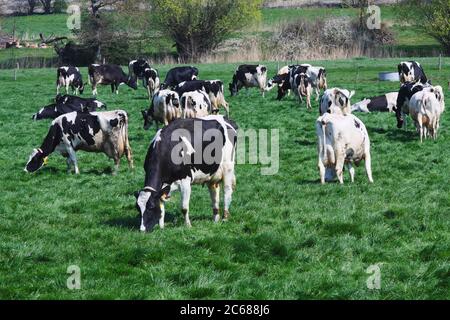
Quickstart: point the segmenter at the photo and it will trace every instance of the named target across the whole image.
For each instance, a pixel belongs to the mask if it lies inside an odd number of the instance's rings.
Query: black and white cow
[[[395,110],[396,114],[397,122],[397,128],[402,128],[404,124],[406,126],[405,120],[405,116],[409,111],[409,102],[411,98],[414,94],[432,86],[428,83],[414,82],[405,82],[401,87],[398,94]]]
[[[259,88],[264,98],[267,79],[267,67],[263,65],[240,65],[236,70],[233,76],[232,82],[228,86],[232,96],[234,96],[244,87],[247,89],[251,87],[255,87]]]
[[[164,81],[161,85],[161,89],[166,89],[175,87],[182,82],[187,81],[197,80],[199,73],[198,68],[191,66],[183,66],[181,67],[177,67],[173,68],[168,72]]]
[[[194,91],[186,92],[181,96],[181,107],[182,113],[181,118],[198,118],[202,117],[207,116],[212,113],[212,105],[210,99],[208,95],[205,91],[201,90]]]
[[[311,104],[312,86],[309,76],[305,73],[298,73],[300,74],[295,74],[292,79],[290,79],[291,84],[290,85],[295,95],[298,96],[300,103],[304,100],[301,98],[305,97],[306,99],[307,108],[312,110]]]
[[[219,222],[220,182],[224,184],[224,211],[223,218],[228,219],[233,190],[236,181],[234,167],[237,133],[237,127],[235,123],[218,115],[202,118],[178,119],[159,131],[151,143],[146,158],[144,168],[146,173],[144,188],[137,195],[136,206],[141,216],[140,221],[140,230],[150,232],[159,221],[160,228],[164,228],[164,205],[163,201],[174,185],[180,187],[182,199],[182,211],[185,217],[186,226],[191,226],[189,215],[189,204],[192,184],[206,184],[209,188],[213,211],[213,218],[215,222]]]
[[[115,170],[113,174],[117,173],[121,157],[125,154],[131,169],[133,167],[132,154],[128,138],[128,117],[126,112],[121,110],[106,112],[86,113],[74,112],[62,115],[54,120],[51,125],[47,135],[39,149],[34,149],[28,161],[24,170],[30,173],[35,172],[41,168],[50,154],[57,151],[67,158],[68,173],[74,165],[75,173],[79,175],[79,170],[76,155],[76,150],[81,150],[89,152],[103,152],[109,157],[114,159],[115,165]]]
[[[227,116],[229,115],[229,104],[225,101],[224,92],[224,83],[220,80],[195,80],[183,82],[176,86],[174,90],[178,93],[180,97],[185,93],[194,91],[201,90],[207,93],[211,102],[212,106],[212,113],[218,113],[220,105],[225,108]]]
[[[383,95],[365,99],[355,104],[351,107],[352,112],[362,112],[366,113],[373,112],[393,112],[396,106],[398,96],[398,92],[391,92]]]
[[[89,74],[89,80],[92,86],[93,95],[97,95],[97,84],[107,85],[111,85],[112,92],[118,94],[118,89],[121,84],[125,84],[132,88],[132,89],[137,90],[137,85],[136,81],[132,78],[126,75],[120,66],[114,65],[98,65],[94,64],[89,66],[88,70]]]
[[[319,114],[322,115],[326,113],[346,115],[351,114],[351,99],[354,95],[356,91],[350,91],[346,89],[336,88],[326,89],[321,98],[319,106]]]
[[[400,79],[401,84],[408,82],[415,82],[420,81],[418,82],[424,83],[428,82],[428,80],[421,65],[418,62],[414,61],[404,61],[406,62],[401,62],[398,66],[398,71]]]
[[[144,59],[140,58],[142,59],[133,60],[129,62],[129,77],[132,78],[134,82],[137,82],[138,80],[139,79],[143,81],[143,86],[146,87],[145,79],[144,74],[146,69],[150,69],[150,65],[148,61]]]
[[[158,70],[150,67],[151,68],[146,68],[144,71],[144,82],[148,92],[149,98],[151,101],[154,96],[160,89],[160,79]]]
[[[67,95],[69,92],[69,86],[72,90],[72,93],[77,94],[79,93],[82,94],[84,90],[84,86],[81,74],[79,68],[71,66],[62,66],[57,69],[57,78],[56,82],[57,90],[58,95],[61,87],[65,87]]]
[[[91,98],[82,98],[75,96],[66,95],[62,96],[58,95],[55,99],[55,103],[53,103],[40,109],[39,111],[32,116],[32,120],[55,119],[60,116],[64,114],[76,111],[77,112],[94,112],[100,109],[107,109],[106,105],[98,100]]]
[[[155,121],[157,128],[159,123],[167,126],[171,122],[176,119],[180,118],[182,115],[182,111],[180,107],[180,98],[177,92],[165,89],[157,92],[153,98],[150,108],[146,110],[141,111],[144,119],[144,130],[148,130]]]

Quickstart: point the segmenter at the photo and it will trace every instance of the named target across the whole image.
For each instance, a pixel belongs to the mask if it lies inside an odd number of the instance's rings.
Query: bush
[[[58,14],[62,13],[66,13],[68,5],[67,7],[67,5],[66,0],[55,0],[53,10],[53,12]]]

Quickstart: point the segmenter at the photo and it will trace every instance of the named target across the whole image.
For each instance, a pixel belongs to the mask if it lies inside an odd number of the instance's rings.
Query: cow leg
[[[308,91],[306,98],[307,109],[312,109],[311,103],[310,99],[311,101],[311,95]]]
[[[191,186],[190,181],[189,179],[185,179],[181,181],[180,186],[181,193],[182,211],[183,214],[185,219],[185,223],[187,227],[191,227],[191,223],[189,217],[189,206],[191,191]]]
[[[319,158],[318,164],[319,172],[320,176],[321,184],[325,184],[326,180],[325,177],[326,173],[326,169],[321,159]]]
[[[57,95],[61,94],[60,93],[60,87],[61,87],[58,81],[57,86]]]
[[[423,121],[422,123],[422,118],[419,113],[417,121],[417,128],[420,136],[420,140],[421,144],[423,142],[423,138],[425,134],[424,130]]]
[[[80,174],[77,162],[76,154],[75,150],[71,147],[69,147],[67,151],[70,159],[74,166],[75,170],[75,174]]]
[[[348,168],[352,184],[353,183],[354,183],[355,174],[355,170],[351,163],[347,163],[347,168]]]
[[[114,95],[115,91],[115,84],[113,84],[115,83],[111,84],[111,90]]]
[[[316,97],[316,101],[319,101],[320,91],[317,85],[315,89]]]
[[[71,172],[72,162],[69,156],[66,158],[67,168],[67,173],[70,173]]]
[[[343,150],[339,152],[337,152],[336,163],[336,167],[335,165],[336,170],[336,174],[338,178],[340,184],[343,184],[344,182],[343,176],[343,172],[345,161],[345,156],[344,158],[345,151]],[[342,149],[338,147],[337,150],[338,150]]]
[[[114,169],[112,173],[113,176],[116,176],[117,175],[119,171],[120,161],[120,157],[117,155],[115,155],[114,160]]]
[[[213,212],[213,219],[216,223],[220,221],[219,209],[220,203],[220,184],[216,183],[212,183],[208,185],[208,186],[210,194]]]
[[[226,221],[230,218],[229,207],[230,209],[231,202],[232,200],[233,186],[235,182],[234,170],[229,170],[231,171],[226,172],[224,178],[224,207],[223,220]]]
[[[93,96],[96,96],[97,94],[97,86],[94,81],[93,83],[92,81],[92,92]]]
[[[69,84],[70,83],[66,82],[66,86],[65,87],[67,96],[69,93]]]
[[[164,229],[165,223],[164,225],[165,221],[165,206],[163,201],[160,201],[161,216],[159,222],[160,229]]]

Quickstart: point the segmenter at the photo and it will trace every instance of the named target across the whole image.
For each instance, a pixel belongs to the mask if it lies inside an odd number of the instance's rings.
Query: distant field
[[[262,20],[260,25],[254,26],[249,29],[238,33],[233,36],[239,38],[245,35],[252,34],[262,34],[268,37],[280,24],[300,18],[314,19],[318,18],[341,17],[352,17],[356,18],[358,14],[358,10],[353,8],[301,8],[297,9],[289,8],[262,9]],[[393,6],[382,6],[381,13],[383,21],[387,23],[392,29],[396,36],[397,42],[392,48],[399,49],[405,52],[429,52],[433,50],[439,51],[440,45],[435,39],[424,33],[417,27],[405,26],[403,21],[399,20],[398,13]],[[16,18],[16,29],[19,34],[31,38],[38,39],[40,31],[46,36],[53,34],[59,36],[66,36],[71,37],[72,33],[66,26],[67,15],[63,14],[55,15],[40,15],[21,17]],[[164,52],[169,52],[173,51],[172,42],[165,38],[157,38],[149,42],[145,50],[149,53],[154,53],[160,50]],[[2,20],[2,26],[5,31],[12,32],[14,24],[14,18],[7,18]],[[0,62],[5,59],[9,59],[11,55],[8,49],[0,51]],[[36,54],[54,55],[53,51],[37,51]],[[27,56],[27,52],[21,50],[15,53],[19,56]]]
[[[32,122],[31,115],[49,102],[55,94],[55,69],[20,70],[16,83],[11,69],[0,72],[2,105],[0,112],[2,151],[0,155],[0,299],[345,299],[449,299],[450,286],[450,112],[444,113],[438,141],[426,141],[421,145],[411,123],[406,131],[397,129],[394,114],[357,114],[366,125],[372,142],[374,185],[369,185],[362,166],[356,169],[356,182],[351,185],[346,174],[344,186],[333,183],[322,186],[319,182],[314,124],[318,114],[316,101],[309,112],[291,96],[280,102],[275,100],[276,92],[269,92],[264,100],[255,90],[243,91],[235,98],[226,97],[231,106],[231,116],[241,128],[280,129],[280,170],[276,176],[260,175],[261,165],[236,165],[237,185],[231,209],[232,219],[226,223],[213,224],[208,191],[200,186],[194,186],[191,201],[192,230],[185,227],[180,211],[178,193],[167,206],[167,229],[141,235],[133,193],[143,187],[144,175],[143,162],[155,129],[145,132],[140,111],[148,106],[145,89],[135,91],[121,86],[119,96],[111,95],[109,87],[99,88],[99,98],[112,109],[122,108],[128,111],[130,118],[130,138],[137,169],[130,172],[123,161],[118,177],[111,176],[112,162],[102,154],[77,153],[81,175],[66,174],[65,160],[59,155],[51,155],[49,164],[37,174],[29,175],[22,171],[32,149],[39,147],[48,130],[49,122]],[[356,90],[355,102],[365,97],[397,90],[400,84],[377,81],[377,72],[395,70],[399,59],[353,59],[316,62],[327,67],[329,85]],[[450,58],[444,59],[444,70],[438,71],[436,58],[412,58],[419,60],[434,83],[444,86],[447,99],[450,93],[447,89],[450,72]],[[198,65],[201,79],[223,79],[227,84],[236,66],[228,64]],[[67,268],[70,264],[81,267],[81,290],[71,291],[66,288]],[[368,290],[366,283],[369,276],[366,271],[370,265],[379,265],[381,272],[381,290]],[[277,63],[267,63],[270,75],[276,72]],[[163,77],[171,66],[158,66]],[[88,88],[84,96],[91,96]]]

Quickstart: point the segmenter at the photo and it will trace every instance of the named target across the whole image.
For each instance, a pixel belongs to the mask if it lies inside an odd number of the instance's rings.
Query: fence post
[[[14,81],[18,80],[17,79],[17,73],[19,69],[19,64],[17,61],[16,66],[16,68],[14,70]]]
[[[439,71],[443,70],[442,69],[442,54],[440,54],[439,57]]]

